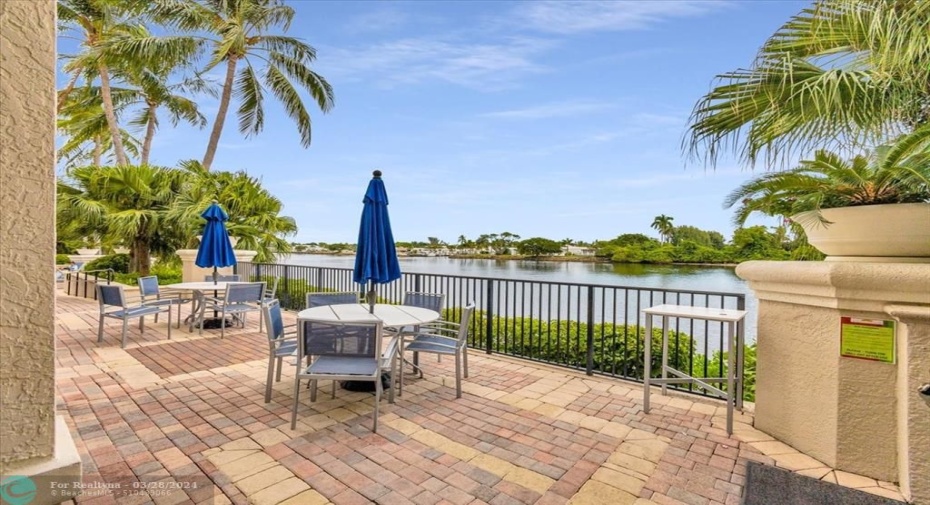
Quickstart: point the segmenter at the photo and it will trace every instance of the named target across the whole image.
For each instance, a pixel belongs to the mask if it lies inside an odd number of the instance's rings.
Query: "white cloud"
[[[701,15],[713,9],[723,6],[726,2],[715,0],[682,0],[670,1],[613,0],[609,1],[542,1],[521,3],[515,15],[531,29],[550,33],[569,34],[586,32],[635,30],[647,28],[665,19],[696,16]]]
[[[508,119],[540,119],[560,117],[571,117],[580,115],[596,113],[616,107],[616,105],[608,102],[596,101],[570,101],[568,102],[559,102],[544,104],[518,109],[514,109],[480,114],[480,117]]]
[[[532,61],[532,57],[553,46],[552,42],[531,38],[510,38],[494,42],[478,43],[439,38],[422,37],[397,40],[354,49],[332,48],[322,52],[320,67],[327,76],[359,78],[364,74],[366,79],[387,87],[431,81],[443,81],[471,88],[495,90],[512,86],[516,79],[524,74],[544,72],[546,68]]]
[[[382,9],[369,10],[362,14],[357,16],[349,21],[345,26],[346,31],[353,33],[371,33],[385,31],[399,27],[408,23],[410,19],[410,14],[396,9],[380,8]]]

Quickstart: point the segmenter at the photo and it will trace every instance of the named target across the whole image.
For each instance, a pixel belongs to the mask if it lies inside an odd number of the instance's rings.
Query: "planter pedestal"
[[[930,264],[843,262],[794,262],[750,261],[737,266],[736,274],[748,281],[758,300],[756,401],[754,427],[834,468],[890,482],[899,482],[904,496],[916,503],[930,503],[930,410],[916,390],[930,379]],[[841,317],[895,321],[895,364],[841,356]]]
[[[827,255],[826,261],[848,261],[882,263],[930,263],[930,203],[909,203],[822,209],[819,214],[826,222],[822,221],[815,212],[807,212],[792,216],[792,220],[801,225],[804,229],[810,244]]]

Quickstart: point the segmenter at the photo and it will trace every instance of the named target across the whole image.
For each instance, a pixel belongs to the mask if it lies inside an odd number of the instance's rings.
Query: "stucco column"
[[[819,262],[751,262],[740,264],[736,274],[747,280],[759,300],[755,427],[833,467],[887,481],[902,483],[905,493],[914,468],[924,468],[930,456],[926,423],[930,423],[930,408],[920,412],[915,385],[930,373],[927,369],[920,375],[920,366],[929,367],[930,332],[917,316],[930,310],[930,264]],[[896,363],[886,363],[840,356],[840,317],[895,320]]]
[[[930,382],[930,307],[924,306],[902,305],[891,304],[886,307],[886,312],[902,324],[904,335],[902,347],[899,352],[901,359],[898,372],[898,432],[902,434],[898,441],[898,461],[901,491],[916,503],[930,503],[930,407],[917,395],[917,389],[922,385]]]
[[[56,2],[52,0],[0,1],[0,476],[7,485],[13,475],[26,481],[19,490],[33,489],[37,495],[29,503],[56,503],[64,500],[50,497],[47,476],[64,481],[80,480],[80,461],[66,425],[55,413],[55,283],[53,274],[55,247],[55,154],[54,145],[56,110],[55,53]]]
[[[197,249],[185,249],[176,251],[182,262],[182,278],[183,282],[202,282],[206,276],[212,276],[213,268],[203,268],[196,266],[195,262],[197,254]],[[251,262],[257,254],[257,251],[241,250],[234,250],[237,262]],[[233,267],[225,267],[217,269],[219,275],[233,275]]]

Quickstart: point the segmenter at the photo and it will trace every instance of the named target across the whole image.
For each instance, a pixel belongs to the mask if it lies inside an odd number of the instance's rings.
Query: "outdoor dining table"
[[[400,329],[409,326],[417,326],[439,320],[441,316],[439,312],[423,308],[403,305],[375,304],[373,313],[369,312],[370,307],[367,305],[351,303],[349,304],[338,304],[315,307],[300,311],[297,316],[298,331],[301,332],[303,328],[302,322],[334,323],[338,322],[351,323],[382,322],[383,327]],[[390,342],[385,349],[398,345],[397,340],[400,334],[399,330],[396,335],[392,337]]]
[[[213,297],[216,297],[220,291],[225,291],[229,282],[196,281],[194,282],[184,282],[167,285],[163,288],[187,291],[214,291]],[[193,320],[200,309],[199,305],[192,304],[192,308],[191,312],[184,321],[184,324],[190,325]],[[216,313],[213,317],[216,318]]]

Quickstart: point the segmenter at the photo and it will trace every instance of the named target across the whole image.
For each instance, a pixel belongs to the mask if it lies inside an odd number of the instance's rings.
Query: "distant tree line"
[[[518,255],[529,258],[541,258],[565,255],[564,246],[590,247],[596,257],[618,263],[685,263],[730,264],[750,260],[820,260],[824,256],[809,245],[802,233],[787,222],[775,227],[754,226],[737,229],[728,242],[722,233],[686,225],[674,226],[672,217],[661,215],[652,224],[659,234],[660,239],[637,233],[622,234],[613,239],[588,243],[571,239],[555,240],[543,237],[522,238],[515,233],[484,234],[473,240],[461,234],[454,245],[434,237],[428,237],[427,241],[396,242],[397,248],[412,249],[446,248],[455,253],[485,255],[489,257]],[[335,253],[354,250],[354,244],[340,243],[334,244],[312,243],[308,244],[294,244],[294,250],[300,252],[319,247]]]

